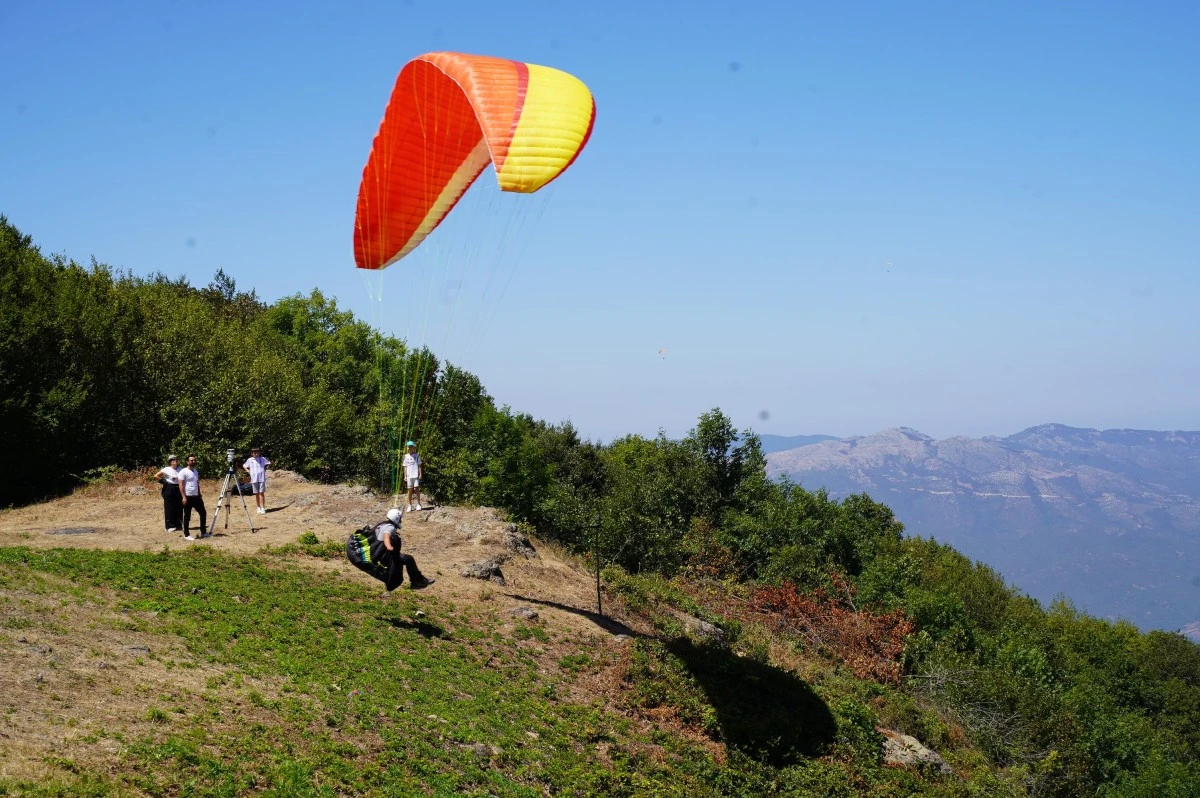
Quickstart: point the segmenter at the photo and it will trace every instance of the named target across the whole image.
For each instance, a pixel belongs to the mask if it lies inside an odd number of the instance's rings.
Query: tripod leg
[[[257,531],[254,526],[244,495],[243,496],[240,490],[238,492],[242,502],[243,506],[251,532],[253,533]]]
[[[227,473],[221,489],[213,516],[212,522],[208,531],[208,535],[212,536],[215,531],[216,524],[220,516],[221,507],[225,502],[227,496],[229,484],[229,474]]]
[[[223,506],[225,510],[225,530],[229,529],[229,519],[232,512],[232,500],[230,496],[231,491],[237,493],[242,503],[251,532],[256,531],[243,495],[237,483],[234,470],[232,466],[227,471],[213,516],[212,524],[209,531],[209,536],[213,534]]]

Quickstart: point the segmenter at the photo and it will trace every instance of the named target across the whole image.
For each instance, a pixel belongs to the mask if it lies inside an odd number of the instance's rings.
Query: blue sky
[[[480,376],[497,401],[552,421],[571,419],[585,436],[606,440],[626,432],[684,434],[707,408],[720,405],[739,426],[776,434],[864,434],[904,424],[938,437],[1011,433],[1044,421],[1098,427],[1200,429],[1199,217],[1197,6],[1186,3],[431,2],[68,2],[5,0],[0,9],[0,212],[49,253],[207,284],[219,267],[267,301],[316,289],[385,331],[424,344]],[[545,192],[528,198],[498,194],[487,175],[419,251],[373,279],[353,268],[354,205],[361,171],[397,72],[411,57],[436,49],[495,55],[562,68],[590,85],[599,108],[593,138],[575,165]]]

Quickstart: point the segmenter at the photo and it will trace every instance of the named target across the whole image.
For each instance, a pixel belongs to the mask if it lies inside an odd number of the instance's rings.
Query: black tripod
[[[231,504],[225,504],[226,499],[231,490],[238,495],[244,508],[251,533],[257,532],[254,526],[244,496],[241,492],[235,474],[235,468],[231,460],[230,461],[218,500],[212,522],[207,535],[212,536],[223,505],[226,510],[225,529],[228,530],[229,518],[231,511]]]

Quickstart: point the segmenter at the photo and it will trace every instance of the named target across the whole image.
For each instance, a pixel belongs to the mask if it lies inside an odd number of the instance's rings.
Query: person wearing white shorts
[[[403,459],[403,465],[408,491],[408,504],[407,511],[421,510],[420,497],[420,481],[423,475],[423,467],[420,457],[416,452],[416,446],[414,441],[410,440],[406,442],[407,452]]]
[[[265,497],[266,469],[271,464],[270,460],[262,456],[258,447],[253,447],[251,451],[251,456],[242,466],[249,473],[250,490],[254,494],[257,507],[257,514],[265,514],[266,510]]]

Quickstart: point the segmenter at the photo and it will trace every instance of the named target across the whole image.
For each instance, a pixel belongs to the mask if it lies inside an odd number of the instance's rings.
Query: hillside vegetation
[[[1182,637],[1088,617],[1064,599],[1046,606],[1012,589],[990,569],[930,540],[907,538],[887,507],[860,493],[840,499],[767,478],[760,440],[713,409],[681,440],[628,436],[605,446],[582,440],[569,423],[551,424],[496,406],[476,377],[369,328],[317,293],[264,304],[220,273],[203,289],[160,276],[144,279],[48,257],[0,217],[0,432],[11,455],[0,460],[0,505],[21,507],[160,464],[166,451],[196,451],[207,474],[222,470],[224,448],[263,444],[276,464],[323,483],[359,482],[391,493],[394,441],[417,437],[439,503],[498,507],[529,536],[589,569],[597,565],[632,634],[616,648],[542,624],[501,624],[483,601],[449,601],[436,592],[379,598],[379,590],[305,563],[341,559],[338,539],[299,534],[287,548],[237,553],[219,549],[100,552],[86,546],[0,548],[0,643],[12,651],[50,636],[79,648],[69,616],[89,613],[95,626],[162,637],[154,671],[190,677],[136,682],[143,722],[122,729],[111,761],[48,760],[40,777],[0,773],[0,794],[271,794],[882,795],[1200,796],[1200,648]],[[887,766],[882,756],[885,736],[912,735],[940,754],[946,765]],[[20,735],[19,706],[9,705],[4,735]],[[35,690],[53,680],[23,673]]]

